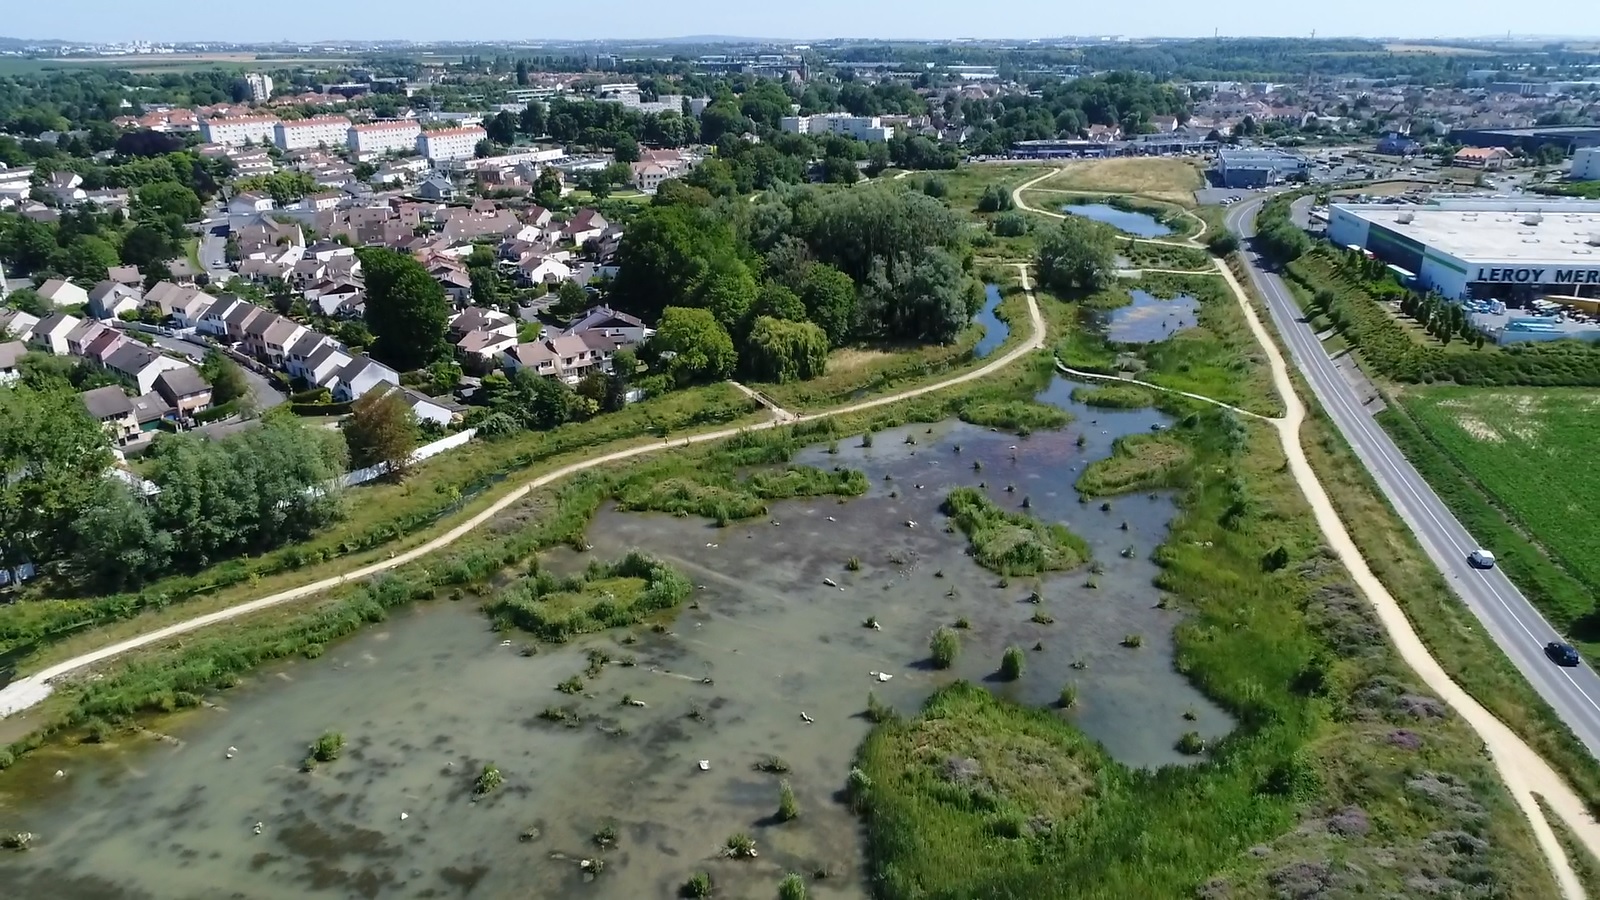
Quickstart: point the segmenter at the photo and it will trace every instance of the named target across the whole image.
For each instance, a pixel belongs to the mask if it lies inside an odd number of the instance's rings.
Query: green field
[[[1594,594],[1600,590],[1600,532],[1589,525],[1594,512],[1600,509],[1600,475],[1589,466],[1600,436],[1600,396],[1583,388],[1484,388],[1440,387],[1409,390],[1399,400],[1427,444],[1406,441],[1407,423],[1386,422],[1430,482],[1438,488],[1471,531],[1500,556],[1507,571],[1555,623],[1581,639],[1593,637]],[[1486,508],[1485,499],[1511,520],[1511,528]],[[1477,487],[1478,504],[1462,489]],[[1549,558],[1528,545],[1530,538]]]

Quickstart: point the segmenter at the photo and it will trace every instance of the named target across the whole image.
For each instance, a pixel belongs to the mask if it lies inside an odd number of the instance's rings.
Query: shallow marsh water
[[[1069,204],[1061,207],[1062,212],[1095,220],[1112,226],[1122,231],[1139,237],[1152,238],[1167,236],[1173,233],[1173,229],[1161,222],[1153,215],[1137,211],[1120,209],[1109,204]]]
[[[1172,669],[1172,630],[1179,614],[1157,609],[1150,552],[1163,538],[1175,506],[1169,495],[1114,497],[1109,513],[1079,501],[1071,485],[1086,463],[1109,454],[1112,439],[1168,420],[1153,410],[1105,411],[1072,404],[1070,383],[1058,380],[1041,396],[1078,416],[1069,428],[1023,438],[957,423],[885,430],[865,449],[858,437],[802,451],[798,462],[863,469],[873,485],[865,498],[779,502],[763,520],[719,529],[701,520],[603,511],[590,529],[592,551],[548,553],[544,564],[564,570],[638,546],[681,568],[701,589],[661,635],[644,626],[521,655],[525,636],[492,633],[475,603],[443,600],[406,609],[311,660],[276,666],[213,698],[218,706],[150,724],[171,741],[125,735],[116,746],[45,750],[0,777],[0,828],[35,832],[33,851],[0,856],[0,897],[241,897],[669,897],[693,871],[711,871],[721,897],[768,898],[785,872],[832,871],[809,887],[817,898],[866,898],[860,828],[836,796],[870,724],[861,715],[869,692],[909,714],[939,685],[961,676],[1028,704],[1049,705],[1069,680],[1079,687],[1079,706],[1066,715],[1132,766],[1184,762],[1171,745],[1187,729],[1219,737],[1232,723]],[[938,506],[951,487],[981,483],[1005,507],[1030,497],[1034,516],[1064,522],[1087,539],[1104,570],[1091,590],[1084,569],[1037,580],[1052,625],[1032,624],[1034,579],[1012,578],[1008,587],[965,555],[965,536],[947,533]],[[929,634],[960,617],[970,620],[954,670],[927,666]],[[297,770],[307,744],[324,730],[340,730],[349,741],[344,757],[307,775]],[[583,670],[591,648],[636,664],[612,663],[576,697],[558,693],[554,685]],[[1014,684],[989,681],[1004,647],[1028,649],[1024,676]],[[756,838],[758,860],[719,859],[722,841],[741,830]],[[473,803],[472,778],[491,760],[505,773],[504,787]],[[796,822],[775,823],[779,777],[792,783],[802,812]],[[573,728],[538,717],[555,706],[572,707],[586,719]],[[590,837],[607,822],[617,824],[618,846],[599,852]],[[791,771],[780,777],[753,769],[768,754],[786,759]],[[595,856],[607,862],[598,878],[586,881],[577,861]],[[1140,650],[1118,646],[1128,632],[1144,636]]]
[[[985,358],[997,348],[1002,345],[1009,335],[1009,325],[997,316],[996,311],[1002,300],[1002,296],[997,284],[985,284],[985,302],[971,321],[984,327],[984,333],[974,348],[974,357],[980,359]]]
[[[1161,298],[1139,289],[1130,290],[1131,303],[1108,310],[1086,308],[1080,313],[1084,326],[1114,343],[1152,343],[1162,341],[1181,331],[1195,327],[1198,323],[1198,302],[1193,296],[1182,294],[1169,298]]]

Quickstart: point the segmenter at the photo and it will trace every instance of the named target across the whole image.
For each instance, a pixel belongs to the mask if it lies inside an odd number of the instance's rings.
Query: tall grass
[[[942,506],[958,528],[968,536],[972,556],[984,567],[1003,575],[1032,575],[1049,570],[1071,570],[1089,559],[1088,544],[1060,523],[1047,523],[1024,514],[1004,510],[975,488],[961,487],[952,490]]]

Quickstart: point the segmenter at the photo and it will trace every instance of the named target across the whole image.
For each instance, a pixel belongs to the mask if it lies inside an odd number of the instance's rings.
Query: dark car
[[[1580,656],[1573,646],[1564,642],[1555,641],[1547,643],[1545,649],[1546,655],[1560,666],[1567,667],[1577,667],[1580,663]]]

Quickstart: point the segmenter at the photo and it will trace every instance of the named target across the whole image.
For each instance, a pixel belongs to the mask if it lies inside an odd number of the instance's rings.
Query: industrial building
[[[1218,185],[1228,188],[1258,188],[1283,182],[1297,176],[1303,176],[1308,170],[1307,161],[1302,157],[1279,149],[1263,148],[1255,149],[1219,150],[1215,170]]]
[[[1574,155],[1568,178],[1575,181],[1600,180],[1600,148],[1586,148],[1577,151]]]
[[[1432,290],[1454,300],[1499,300],[1512,307],[1523,307],[1548,298],[1600,298],[1600,201],[1565,199],[1509,199],[1462,198],[1437,200],[1426,205],[1332,204],[1327,235],[1336,244],[1363,250],[1390,264],[1398,275],[1419,290]]]
[[[1471,147],[1504,147],[1510,149],[1519,149],[1526,153],[1534,153],[1546,145],[1555,145],[1568,154],[1585,147],[1600,147],[1600,126],[1553,126],[1515,129],[1459,129],[1451,131],[1449,138],[1452,142]]]

